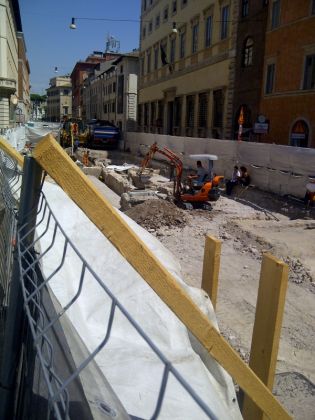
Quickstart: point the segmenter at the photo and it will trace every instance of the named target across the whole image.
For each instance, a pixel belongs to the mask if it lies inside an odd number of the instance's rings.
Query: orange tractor
[[[162,154],[164,156],[169,160],[175,171],[173,191],[174,199],[175,203],[181,207],[188,209],[197,208],[210,208],[209,202],[218,200],[220,196],[220,191],[219,187],[225,177],[219,176],[213,174],[213,161],[219,158],[215,155],[202,154],[194,155],[189,155],[189,158],[198,162],[207,162],[208,166],[201,183],[196,184],[190,176],[186,182],[182,182],[183,172],[183,164],[181,159],[176,154],[166,147],[159,148],[155,142],[150,148],[143,161],[139,173],[140,176],[156,153]]]

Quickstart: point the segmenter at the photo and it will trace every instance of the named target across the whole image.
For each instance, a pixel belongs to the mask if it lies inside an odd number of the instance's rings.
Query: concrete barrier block
[[[82,171],[87,175],[91,175],[97,177],[95,178],[99,178],[102,172],[102,167],[98,166],[94,166],[92,167],[82,167]]]
[[[121,195],[126,192],[131,190],[132,186],[127,177],[121,175],[113,171],[106,170],[102,169],[102,174],[105,184],[115,192],[116,194]]]

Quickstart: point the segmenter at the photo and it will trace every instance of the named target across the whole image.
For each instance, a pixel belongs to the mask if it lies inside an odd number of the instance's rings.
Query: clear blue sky
[[[121,52],[127,52],[139,47],[139,23],[126,22],[122,23],[116,22],[77,20],[77,30],[70,30],[69,25],[72,17],[84,17],[118,19],[140,19],[140,0],[62,0],[19,0],[20,6],[23,30],[26,42],[27,54],[30,64],[32,93],[46,94],[45,89],[49,87],[49,79],[56,76],[53,68],[58,67],[58,74],[62,75],[71,72],[77,60],[84,60],[92,51],[104,51],[107,33],[119,39],[121,43]]]

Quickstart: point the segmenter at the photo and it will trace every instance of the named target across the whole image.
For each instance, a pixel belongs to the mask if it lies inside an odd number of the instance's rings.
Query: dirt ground
[[[200,287],[202,270],[205,235],[210,234],[222,239],[220,279],[217,308],[217,316],[220,328],[223,334],[244,359],[248,361],[254,318],[262,253],[267,251],[287,262],[290,268],[289,282],[281,338],[274,389],[274,393],[296,419],[307,420],[315,419],[315,290],[315,229],[314,210],[308,212],[301,203],[256,190],[239,190],[230,198],[222,196],[218,202],[214,203],[212,211],[204,210],[183,211],[175,207],[172,214],[172,204],[165,202],[146,202],[130,210],[128,214],[158,238],[175,256],[181,263],[184,278],[188,284]]]

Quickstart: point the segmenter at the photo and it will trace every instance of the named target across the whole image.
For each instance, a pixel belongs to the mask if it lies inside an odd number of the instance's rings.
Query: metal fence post
[[[3,359],[1,364],[0,377],[0,419],[6,419],[13,418],[17,385],[17,377],[20,357],[23,339],[23,299],[20,281],[20,274],[19,263],[15,251],[10,291],[9,303],[6,320],[3,350]],[[22,185],[18,215],[18,224],[17,228],[21,230],[21,236],[25,236],[23,243],[23,247],[27,247],[33,240],[35,232],[33,228],[36,222],[36,216],[40,193],[42,174],[42,170],[34,158],[27,156],[24,161],[24,171],[22,181]]]

